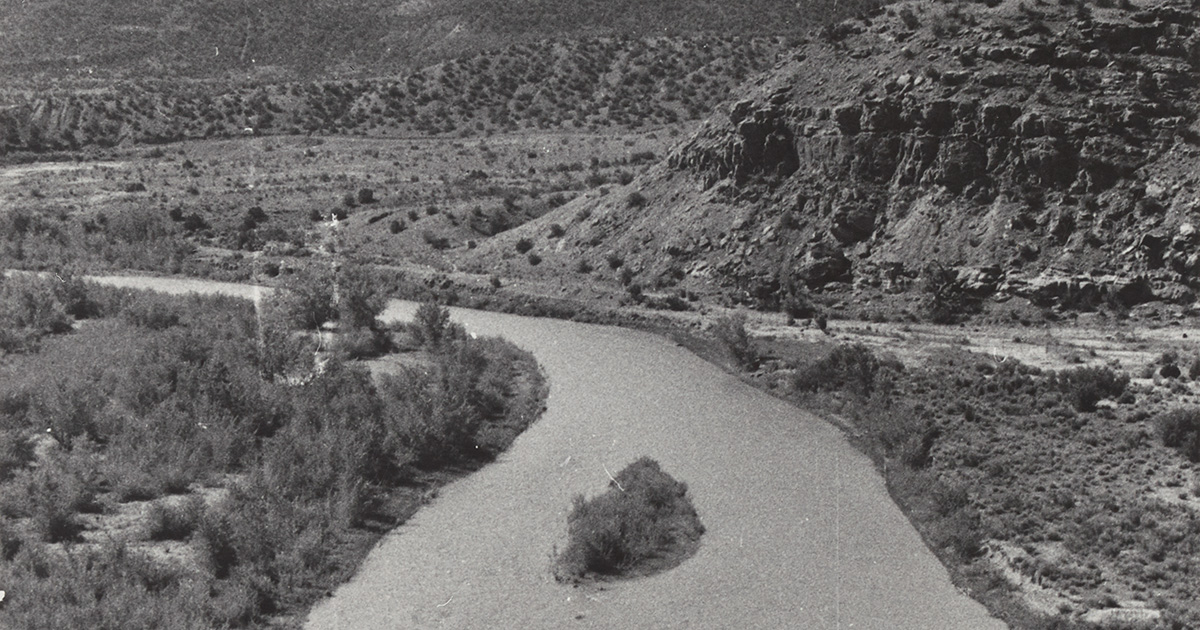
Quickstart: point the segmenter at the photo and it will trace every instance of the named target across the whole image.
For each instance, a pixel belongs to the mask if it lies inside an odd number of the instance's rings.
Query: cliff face
[[[815,289],[857,286],[901,291],[931,262],[958,269],[958,279],[982,296],[997,291],[1029,297],[1038,303],[1093,302],[1110,296],[1128,304],[1157,298],[1190,302],[1192,284],[1200,280],[1196,225],[1200,225],[1200,137],[1196,125],[1196,65],[1200,58],[1197,12],[1180,4],[1115,8],[1037,5],[1007,0],[995,6],[901,3],[826,29],[767,74],[744,86],[744,94],[673,151],[664,166],[633,183],[649,201],[638,208],[623,207],[620,198],[599,201],[589,220],[577,226],[584,242],[626,253],[642,272],[670,285],[669,277],[719,286],[737,300],[770,304],[796,284]]]

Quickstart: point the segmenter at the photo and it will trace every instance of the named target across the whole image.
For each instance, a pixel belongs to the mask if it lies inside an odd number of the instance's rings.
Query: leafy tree
[[[448,309],[440,306],[435,302],[425,302],[420,305],[416,311],[412,325],[413,332],[419,342],[426,346],[435,348],[439,347],[447,338],[451,323]]]
[[[337,310],[340,322],[350,327],[373,329],[376,325],[376,319],[386,306],[386,298],[379,290],[379,279],[372,269],[358,264],[345,264],[336,273],[337,291]]]

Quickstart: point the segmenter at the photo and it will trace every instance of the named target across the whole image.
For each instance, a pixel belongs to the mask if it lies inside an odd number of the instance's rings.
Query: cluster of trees
[[[0,264],[9,268],[55,269],[73,266],[151,270],[179,272],[183,267],[185,260],[195,249],[187,240],[181,227],[159,211],[152,208],[130,208],[107,214],[69,216],[65,209],[49,207],[19,206],[0,214]]]
[[[539,413],[545,388],[533,357],[498,339],[472,339],[436,305],[424,306],[416,322],[386,328],[375,320],[383,305],[366,270],[352,266],[305,275],[261,305],[231,297],[177,297],[82,285],[92,321],[15,360],[0,378],[0,581],[10,586],[0,623],[23,628],[200,628],[253,626],[273,614],[300,609],[324,593],[346,571],[348,549],[370,528],[395,521],[382,506],[389,492],[433,467],[478,464],[502,450]],[[335,320],[345,329],[419,340],[422,367],[374,377],[366,368],[325,347],[310,326]],[[152,502],[139,528],[110,536],[93,528],[134,500]],[[155,540],[181,540],[189,551],[161,557],[141,551]],[[55,444],[36,456],[34,444],[48,434]],[[332,273],[337,295],[319,290]],[[224,487],[223,493],[200,492],[201,487]]]

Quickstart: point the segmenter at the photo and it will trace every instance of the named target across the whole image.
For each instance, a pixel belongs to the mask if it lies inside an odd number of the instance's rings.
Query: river
[[[998,629],[1006,627],[952,585],[946,572],[889,497],[874,466],[830,424],[752,388],[660,336],[624,329],[452,308],[452,316],[474,334],[502,336],[533,352],[546,371],[551,386],[547,412],[494,463],[446,487],[410,520],[383,538],[353,579],[313,609],[305,627],[313,630],[426,628],[503,629],[612,628],[715,628]],[[577,588],[556,583],[549,572],[553,553],[565,543],[566,517],[573,494],[598,494],[617,471],[643,454],[657,459],[668,473],[685,482],[707,531],[697,555],[665,574],[594,588]],[[257,297],[262,288],[194,280],[104,277],[106,283],[179,292],[202,291]],[[382,318],[389,320],[409,318],[416,305],[393,300]]]

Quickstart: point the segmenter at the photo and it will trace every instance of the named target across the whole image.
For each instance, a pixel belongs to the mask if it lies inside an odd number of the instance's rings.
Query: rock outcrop
[[[680,243],[709,243],[708,247],[675,247],[668,260],[638,253],[646,238],[635,242],[621,229],[589,238],[627,252],[638,268],[661,279],[670,270],[684,269],[686,278],[723,288],[734,300],[768,305],[780,296],[760,301],[764,277],[781,288],[911,287],[925,265],[996,270],[988,280],[970,279],[974,293],[1006,291],[1045,305],[1088,307],[1107,297],[1122,305],[1152,299],[1191,300],[1200,277],[1197,226],[1200,212],[1200,134],[1196,125],[1200,18],[1190,6],[1177,2],[1149,8],[1110,8],[1039,5],[1035,10],[1015,0],[994,6],[900,3],[823,31],[768,73],[747,84],[743,93],[670,154],[665,166],[634,183],[650,200],[636,217],[606,220]],[[1033,290],[1027,278],[1065,277]]]

